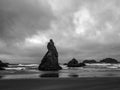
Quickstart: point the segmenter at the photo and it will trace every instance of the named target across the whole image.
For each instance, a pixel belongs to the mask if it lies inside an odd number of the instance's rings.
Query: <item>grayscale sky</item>
[[[1,59],[7,62],[14,63],[39,63],[42,58],[47,51],[46,46],[46,45],[51,37],[54,41],[59,53],[59,62],[66,62],[73,58],[74,57],[79,60],[88,59],[94,59],[99,60],[103,58],[110,57],[115,58],[119,60],[120,58],[120,4],[120,0],[0,0],[0,59]]]

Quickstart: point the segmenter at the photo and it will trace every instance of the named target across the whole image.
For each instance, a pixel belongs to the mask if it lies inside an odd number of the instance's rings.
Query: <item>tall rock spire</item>
[[[62,69],[59,65],[58,62],[58,53],[56,47],[55,48],[54,43],[52,39],[50,39],[49,43],[48,41],[47,47],[48,51],[47,52],[43,58],[41,62],[41,63],[38,68],[39,70],[48,71],[54,71]]]

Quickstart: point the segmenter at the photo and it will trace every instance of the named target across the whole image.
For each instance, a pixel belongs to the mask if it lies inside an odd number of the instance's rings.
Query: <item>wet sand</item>
[[[36,79],[14,79],[4,80],[0,80],[0,90],[120,90],[120,78],[116,77],[111,77],[109,78],[64,78],[66,79],[62,78],[48,78],[44,79],[46,78]]]

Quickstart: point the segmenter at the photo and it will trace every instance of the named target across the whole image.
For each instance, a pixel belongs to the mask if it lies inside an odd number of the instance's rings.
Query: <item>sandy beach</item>
[[[45,78],[41,79],[14,79],[4,80],[0,80],[0,90],[120,90],[120,78],[116,77],[112,77],[114,78],[49,78],[43,79]]]

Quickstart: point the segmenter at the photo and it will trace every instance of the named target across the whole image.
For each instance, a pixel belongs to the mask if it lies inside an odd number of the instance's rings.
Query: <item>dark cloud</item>
[[[4,58],[7,59],[12,62],[32,62],[36,63],[39,62],[47,51],[46,46],[47,42],[50,38],[54,38],[55,44],[58,50],[60,62],[64,62],[64,60],[70,61],[69,60],[74,57],[78,59],[93,58],[98,59],[108,57],[112,57],[119,58],[120,48],[119,50],[120,41],[119,43],[120,34],[120,30],[119,32],[120,26],[119,27],[120,21],[120,0],[0,0],[0,58]]]
[[[49,6],[43,6],[41,2],[39,2],[39,3],[34,0],[0,0],[0,38],[6,41],[11,41],[15,40],[15,41],[19,40],[24,39],[24,38],[34,34],[39,30],[42,31],[46,30],[50,27],[50,23],[53,18],[54,18],[52,13],[50,9],[49,10]]]

